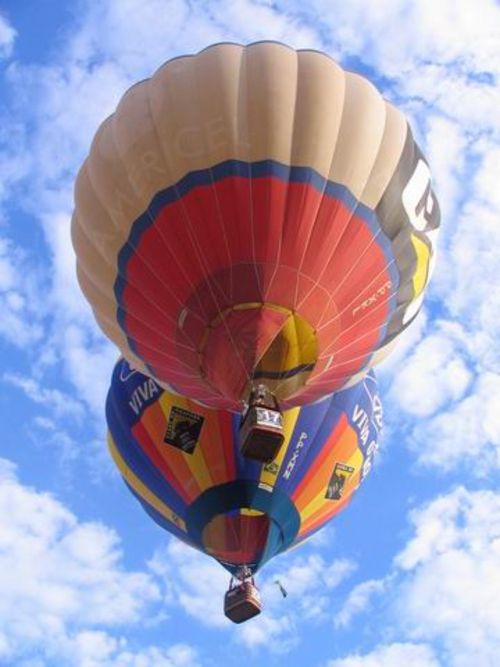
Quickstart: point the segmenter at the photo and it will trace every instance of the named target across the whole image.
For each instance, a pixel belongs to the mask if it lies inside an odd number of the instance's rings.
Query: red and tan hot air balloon
[[[78,177],[72,230],[80,283],[100,325],[134,367],[156,379],[167,389],[213,407],[238,411],[257,382],[269,387],[283,409],[311,402],[356,381],[387,352],[389,345],[416,315],[429,278],[440,211],[431,186],[430,172],[405,119],[364,77],[345,71],[324,53],[308,50],[296,51],[279,43],[263,42],[246,46],[219,43],[195,55],[170,60],[151,77],[127,90],[114,113],[100,127]]]

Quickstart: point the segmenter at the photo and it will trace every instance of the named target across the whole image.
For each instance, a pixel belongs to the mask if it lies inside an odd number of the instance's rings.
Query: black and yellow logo
[[[269,473],[276,476],[279,470],[279,465],[275,462],[273,461],[264,465],[264,470]]]
[[[326,499],[334,500],[338,500],[342,497],[345,484],[355,470],[355,468],[341,463],[336,463],[332,476],[330,479],[325,496]]]
[[[192,454],[198,442],[204,421],[204,417],[200,415],[176,406],[172,406],[169,414],[166,435],[165,433],[164,442],[179,449],[188,454]]]

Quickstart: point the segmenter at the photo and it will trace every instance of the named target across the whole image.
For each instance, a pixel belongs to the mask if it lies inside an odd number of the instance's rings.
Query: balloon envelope
[[[135,367],[156,378],[165,388],[215,407],[239,411],[254,379],[266,382],[284,408],[311,402],[354,381],[387,352],[392,341],[416,315],[429,278],[440,211],[431,187],[430,172],[404,117],[363,77],[343,70],[326,55],[313,51],[295,51],[281,44],[264,42],[246,46],[220,43],[198,54],[169,61],[150,78],[132,87],[98,131],[77,179],[72,230],[80,283],[102,328]]]
[[[263,466],[241,457],[238,431],[240,416],[230,412],[210,409],[165,391],[153,380],[132,369],[126,361],[120,360],[115,368],[106,404],[109,446],[113,457],[127,485],[154,521],[178,538],[212,556],[233,573],[244,564],[254,572],[273,556],[301,542],[315,532],[345,507],[370,470],[382,419],[381,406],[372,372],[354,387],[325,398],[314,404],[284,412],[285,442],[273,463]]]

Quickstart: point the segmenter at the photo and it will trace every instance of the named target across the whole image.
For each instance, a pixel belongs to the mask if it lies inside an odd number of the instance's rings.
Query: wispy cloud
[[[17,32],[9,22],[6,17],[0,14],[0,58],[5,58],[11,55]]]
[[[5,373],[2,378],[3,381],[12,385],[23,391],[35,403],[49,407],[55,417],[70,417],[76,420],[80,420],[84,414],[84,408],[81,402],[57,388],[48,388],[42,385],[34,379],[11,373]]]
[[[334,626],[337,628],[346,628],[352,621],[354,617],[370,608],[371,602],[374,596],[382,594],[386,588],[386,582],[383,580],[369,580],[357,585],[349,594],[344,604],[339,612],[334,616]]]

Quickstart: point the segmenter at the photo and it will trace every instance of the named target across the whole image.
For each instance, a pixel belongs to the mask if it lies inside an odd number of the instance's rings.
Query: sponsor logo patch
[[[188,410],[175,406],[171,407],[168,419],[167,430],[164,439],[165,443],[177,448],[188,454],[193,454],[199,439],[204,421],[204,417]]]
[[[347,481],[355,471],[355,468],[341,463],[336,463],[332,476],[328,484],[325,496],[326,499],[334,500],[338,500],[342,498],[345,485]]]

